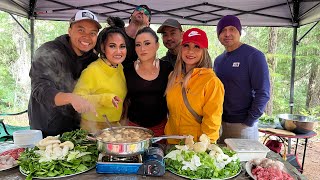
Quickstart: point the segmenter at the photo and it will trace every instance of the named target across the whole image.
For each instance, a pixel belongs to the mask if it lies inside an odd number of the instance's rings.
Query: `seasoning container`
[[[227,138],[229,139],[225,139],[225,142],[230,149],[236,152],[241,162],[242,161],[248,161],[255,158],[265,158],[270,149],[265,146],[260,142],[256,140],[248,139],[243,139]]]

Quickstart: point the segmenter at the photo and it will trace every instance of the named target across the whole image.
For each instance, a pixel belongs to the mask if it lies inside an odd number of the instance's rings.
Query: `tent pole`
[[[297,39],[297,32],[299,25],[299,16],[300,0],[293,0],[293,15],[292,19],[293,27],[293,31],[292,50],[292,58],[291,71],[290,90],[290,101],[289,103],[290,107],[290,111],[291,115],[293,113],[294,99],[294,85],[295,71],[296,57]],[[288,154],[292,153],[291,152],[291,138],[288,138]]]
[[[290,89],[290,104],[289,102],[290,107],[290,111],[291,115],[293,113],[294,99],[294,84],[295,72],[296,56],[297,40],[297,31],[298,27],[295,26],[293,29],[293,34],[292,51],[292,55],[291,72]]]
[[[31,17],[30,20],[30,39],[31,43],[30,41],[31,45],[31,61],[33,60],[34,50],[34,17]]]
[[[298,27],[296,25],[293,29],[293,34],[292,51],[292,55],[291,72],[290,90],[290,114],[294,113],[293,112],[294,100],[294,83],[295,71],[296,57],[297,39],[297,31]],[[292,153],[291,152],[291,138],[288,138],[288,154]]]

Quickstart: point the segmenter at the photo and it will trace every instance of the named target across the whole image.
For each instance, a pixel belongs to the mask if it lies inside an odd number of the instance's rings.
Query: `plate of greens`
[[[196,152],[192,150],[186,150],[180,149],[174,150],[170,152],[166,155],[165,160],[166,169],[174,174],[185,178],[192,179],[199,179],[197,180],[206,179],[230,179],[235,177],[239,175],[241,171],[241,165],[240,161],[235,152],[225,147],[221,147],[219,151],[212,150],[208,150],[204,152]]]
[[[95,142],[89,141],[86,139],[88,133],[83,130],[77,130],[65,133],[61,136],[47,137],[39,142],[36,147],[27,149],[22,153],[20,155],[18,161],[20,172],[25,175],[27,180],[32,178],[43,179],[49,179],[66,177],[75,175],[89,171],[95,167],[98,156],[98,152],[97,147]]]
[[[222,178],[211,178],[203,179],[193,178],[186,175],[182,175],[175,172],[171,170],[169,170],[170,172],[178,176],[189,179],[196,180],[226,180],[234,178],[240,174],[241,172],[241,167],[238,172],[238,173],[235,174],[235,175],[225,178],[220,179]]]
[[[85,170],[74,173],[57,176],[51,176],[53,177],[48,176],[36,177],[31,177],[34,179],[53,179],[67,177],[76,175],[87,172],[94,168],[95,168],[95,164],[94,166],[90,167]],[[21,165],[19,168],[20,173],[28,177],[29,174],[21,168]]]

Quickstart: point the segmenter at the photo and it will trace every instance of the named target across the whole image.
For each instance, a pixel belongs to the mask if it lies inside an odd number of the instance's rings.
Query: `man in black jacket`
[[[91,12],[87,10],[79,10],[70,20],[70,26],[68,30],[68,34],[58,37],[54,40],[46,43],[39,47],[35,53],[30,70],[31,86],[31,94],[28,109],[29,123],[32,129],[38,129],[42,131],[43,136],[56,135],[79,128],[80,122],[80,117],[79,113],[88,112],[95,113],[95,108],[87,101],[79,96],[72,93],[76,82],[82,71],[92,62],[98,58],[93,49],[96,44],[98,32],[101,27],[96,16]]]
[[[183,33],[184,33],[182,29],[181,25],[177,20],[173,19],[168,19],[158,28],[157,33],[161,33],[164,46],[168,49],[168,50],[165,56],[161,58],[161,60],[165,60],[170,62],[174,68],[176,60],[177,59],[177,55],[180,49],[180,45],[182,41]]]

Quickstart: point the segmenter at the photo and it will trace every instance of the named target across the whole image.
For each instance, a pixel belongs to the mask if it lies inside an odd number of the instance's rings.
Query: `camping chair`
[[[30,127],[20,127],[7,125],[4,122],[4,121],[3,117],[8,116],[14,116],[21,115],[28,112],[26,111],[28,110],[24,110],[24,111],[16,113],[0,113],[0,123],[2,127],[2,130],[0,126],[0,139],[3,139],[4,141],[11,140],[9,139],[13,140],[12,132],[16,130],[24,129],[28,129]],[[10,130],[8,130],[8,127],[10,126]],[[11,133],[10,131],[11,129]],[[3,135],[4,134],[6,135]]]

